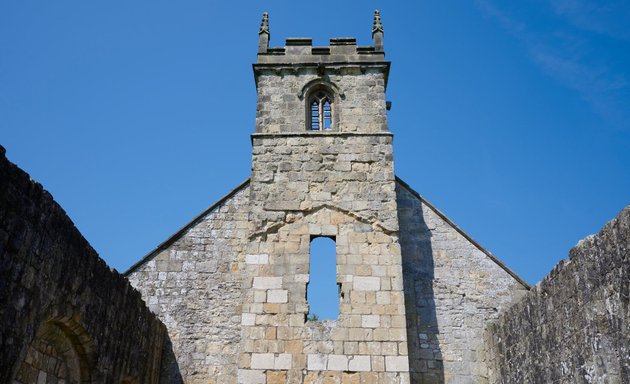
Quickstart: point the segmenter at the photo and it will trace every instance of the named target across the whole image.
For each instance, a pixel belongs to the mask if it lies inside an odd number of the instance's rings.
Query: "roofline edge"
[[[526,282],[519,276],[502,262],[495,256],[476,241],[472,237],[466,233],[450,219],[418,193],[399,177],[395,175],[395,180],[399,183],[413,195],[425,204],[441,218],[457,231],[461,235],[500,267],[504,270],[528,290],[531,290],[531,285]]]
[[[250,179],[249,177],[240,184],[203,211],[170,236],[163,242],[126,270],[122,275],[128,277],[132,273],[136,271],[136,269],[160,252],[166,249],[181,237],[185,232],[198,223],[208,214],[220,206],[250,183]]]

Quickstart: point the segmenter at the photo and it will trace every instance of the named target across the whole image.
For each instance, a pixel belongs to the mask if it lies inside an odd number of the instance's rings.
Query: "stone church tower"
[[[331,38],[329,47],[313,47],[309,38],[288,38],[284,48],[269,48],[269,21],[265,13],[259,32],[258,60],[254,67],[257,95],[256,131],[252,134],[252,177],[190,222],[125,273],[168,329],[174,355],[165,356],[169,368],[163,372],[163,382],[210,383],[486,383],[491,376],[483,340],[486,324],[528,289],[527,285],[394,174],[392,136],[388,126],[385,94],[390,64],[385,59],[381,18],[375,11],[372,30],[373,46],[357,46],[354,38]],[[339,302],[339,319],[330,322],[308,321],[309,305],[307,297],[311,241],[319,237],[334,239],[336,252],[336,279],[340,294],[330,300]]]

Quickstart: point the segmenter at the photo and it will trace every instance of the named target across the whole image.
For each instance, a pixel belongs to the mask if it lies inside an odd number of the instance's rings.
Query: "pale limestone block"
[[[365,372],[370,371],[371,367],[370,356],[363,356],[357,355],[359,356],[350,356],[348,362],[348,371]]]
[[[328,355],[318,354],[308,354],[307,359],[307,370],[322,371],[326,370],[328,359]]]
[[[381,287],[380,286],[381,279],[379,277],[367,276],[355,276],[353,279],[353,289],[359,291],[379,291]]]
[[[362,315],[362,327],[367,328],[376,328],[380,326],[380,316],[378,315]]]
[[[277,355],[274,360],[274,369],[285,370],[291,369],[292,365],[292,355],[287,353],[282,353]]]
[[[325,224],[321,226],[321,234],[325,236],[336,236],[337,234],[337,226],[335,225]]]
[[[406,339],[406,329],[404,328],[392,328],[390,329],[389,330],[389,334],[390,340],[395,341],[405,341]]]
[[[292,315],[289,315],[288,319],[289,321],[289,326],[294,327],[303,327],[304,325],[304,318],[303,314],[296,314]]]
[[[293,276],[294,281],[297,283],[297,282],[301,283],[305,283],[309,282],[310,278],[310,275],[308,274],[297,274]]]
[[[266,298],[267,296],[266,291],[254,291],[254,302],[257,303],[262,303],[266,302]]]
[[[253,282],[253,288],[256,289],[266,290],[267,289],[280,289],[282,286],[282,277],[254,277]]]
[[[247,254],[246,257],[246,261],[245,259],[246,264],[251,264],[255,265],[268,264],[269,260],[269,256],[266,254]]]
[[[241,319],[241,325],[246,326],[251,326],[255,325],[256,314],[250,313],[243,313]]]
[[[288,291],[286,290],[276,290],[272,289],[267,291],[267,302],[272,303],[287,303],[288,301]]]
[[[384,358],[383,356],[371,356],[371,366],[372,370],[377,372],[381,372],[385,371],[385,367]]]
[[[387,372],[409,372],[409,361],[407,356],[385,356],[385,367]]]
[[[383,342],[382,344],[381,353],[384,355],[389,355],[391,356],[398,355],[398,350],[397,343],[395,342]]]
[[[328,370],[337,371],[347,371],[348,369],[348,356],[342,355],[329,355],[328,358]]]
[[[275,359],[273,353],[253,353],[251,357],[251,369],[275,369],[275,365],[274,363]]]
[[[376,303],[385,305],[390,304],[391,300],[390,292],[386,291],[378,291],[380,292],[376,292]]]
[[[358,342],[344,342],[343,346],[343,350],[344,354],[349,355],[353,354],[357,354],[359,350],[358,346]]]
[[[238,369],[238,384],[266,384],[266,377],[263,371],[258,370]]]

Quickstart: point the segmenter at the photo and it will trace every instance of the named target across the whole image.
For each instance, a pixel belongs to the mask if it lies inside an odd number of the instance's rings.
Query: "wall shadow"
[[[424,218],[422,211],[422,201],[403,186],[397,182],[396,190],[400,235],[407,330],[408,349],[410,366],[411,384],[438,383],[444,383],[444,370],[441,351],[438,338],[439,332],[433,286],[434,274],[433,252],[431,242],[431,232]]]
[[[164,341],[161,361],[160,368],[160,384],[183,384],[183,379],[180,372],[180,368],[173,350],[173,346],[168,333]]]

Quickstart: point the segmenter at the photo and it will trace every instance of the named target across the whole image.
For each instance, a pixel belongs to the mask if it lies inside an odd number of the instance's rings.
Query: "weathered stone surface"
[[[567,260],[562,261],[518,303],[508,310],[487,330],[486,339],[490,351],[491,373],[491,382],[498,383],[530,382],[539,383],[626,383],[630,377],[630,315],[628,301],[630,293],[630,205],[603,228],[599,234],[587,237],[572,249]]]
[[[241,337],[241,324],[254,326],[255,316],[241,313],[242,297],[242,284],[241,265],[254,261],[253,265],[260,265],[266,259],[258,254],[254,258],[245,251],[248,234],[249,188],[247,182],[235,190],[228,198],[213,206],[173,238],[173,242],[165,245],[149,255],[127,273],[131,284],[139,290],[152,309],[167,327],[173,346],[175,362],[179,372],[186,383],[237,383],[237,372],[238,347]],[[281,287],[281,280],[261,279],[256,283],[271,289]],[[182,269],[161,270],[160,265],[169,265],[173,263],[182,264]],[[264,377],[256,373],[242,373],[241,377],[256,378]]]
[[[269,25],[266,13],[259,32],[259,56],[254,68],[258,97],[255,132],[252,136],[252,176],[133,266],[125,275],[168,329],[168,334],[124,278],[103,263],[48,194],[2,156],[0,170],[0,382],[27,383],[222,383],[230,384],[329,383],[361,384],[384,383],[623,383],[630,377],[628,328],[630,206],[597,236],[586,239],[542,282],[529,292],[526,284],[394,174],[392,136],[387,127],[385,95],[389,69],[383,53],[383,29],[378,11],[374,13],[373,47],[357,47],[355,38],[332,38],[330,47],[312,47],[310,38],[287,38],[286,48],[269,48]],[[339,302],[339,319],[307,322],[310,241],[323,235],[336,241],[336,279],[340,294],[328,299]]]
[[[436,383],[485,382],[489,379],[482,333],[488,322],[497,318],[500,313],[525,294],[527,287],[502,265],[495,260],[438,211],[400,180],[397,184],[397,200],[403,267],[404,288],[407,319],[408,345],[412,383]]]
[[[78,231],[62,209],[53,200],[52,196],[25,173],[6,159],[4,148],[0,147],[0,383],[36,383],[76,382],[119,383],[123,382],[144,383],[158,383],[160,376],[160,361],[166,335],[165,328],[148,309],[140,296],[119,273],[109,269]]]
[[[328,58],[323,58],[320,49],[311,49],[309,39],[290,39],[284,52],[265,47],[254,67],[258,95],[256,131],[252,136],[252,180],[211,208],[130,272],[130,278],[169,327],[182,376],[192,382],[205,380],[266,382],[284,380],[291,383],[355,381],[381,383],[487,381],[482,332],[486,322],[493,319],[526,288],[519,280],[394,177],[392,136],[387,127],[385,92],[389,67],[381,55],[358,49],[352,39],[332,40]],[[339,319],[327,322],[304,321],[309,311],[306,292],[309,276],[310,240],[319,236],[332,237],[336,243],[339,298]],[[311,131],[307,124],[309,92],[325,88],[332,98],[332,125],[329,130]],[[208,362],[203,351],[209,343],[218,354]],[[201,283],[204,288],[213,287],[212,298],[196,287]],[[218,306],[233,316],[217,316]],[[206,335],[218,335],[210,343]],[[373,63],[361,60],[371,55]],[[199,309],[199,301],[209,304]]]

